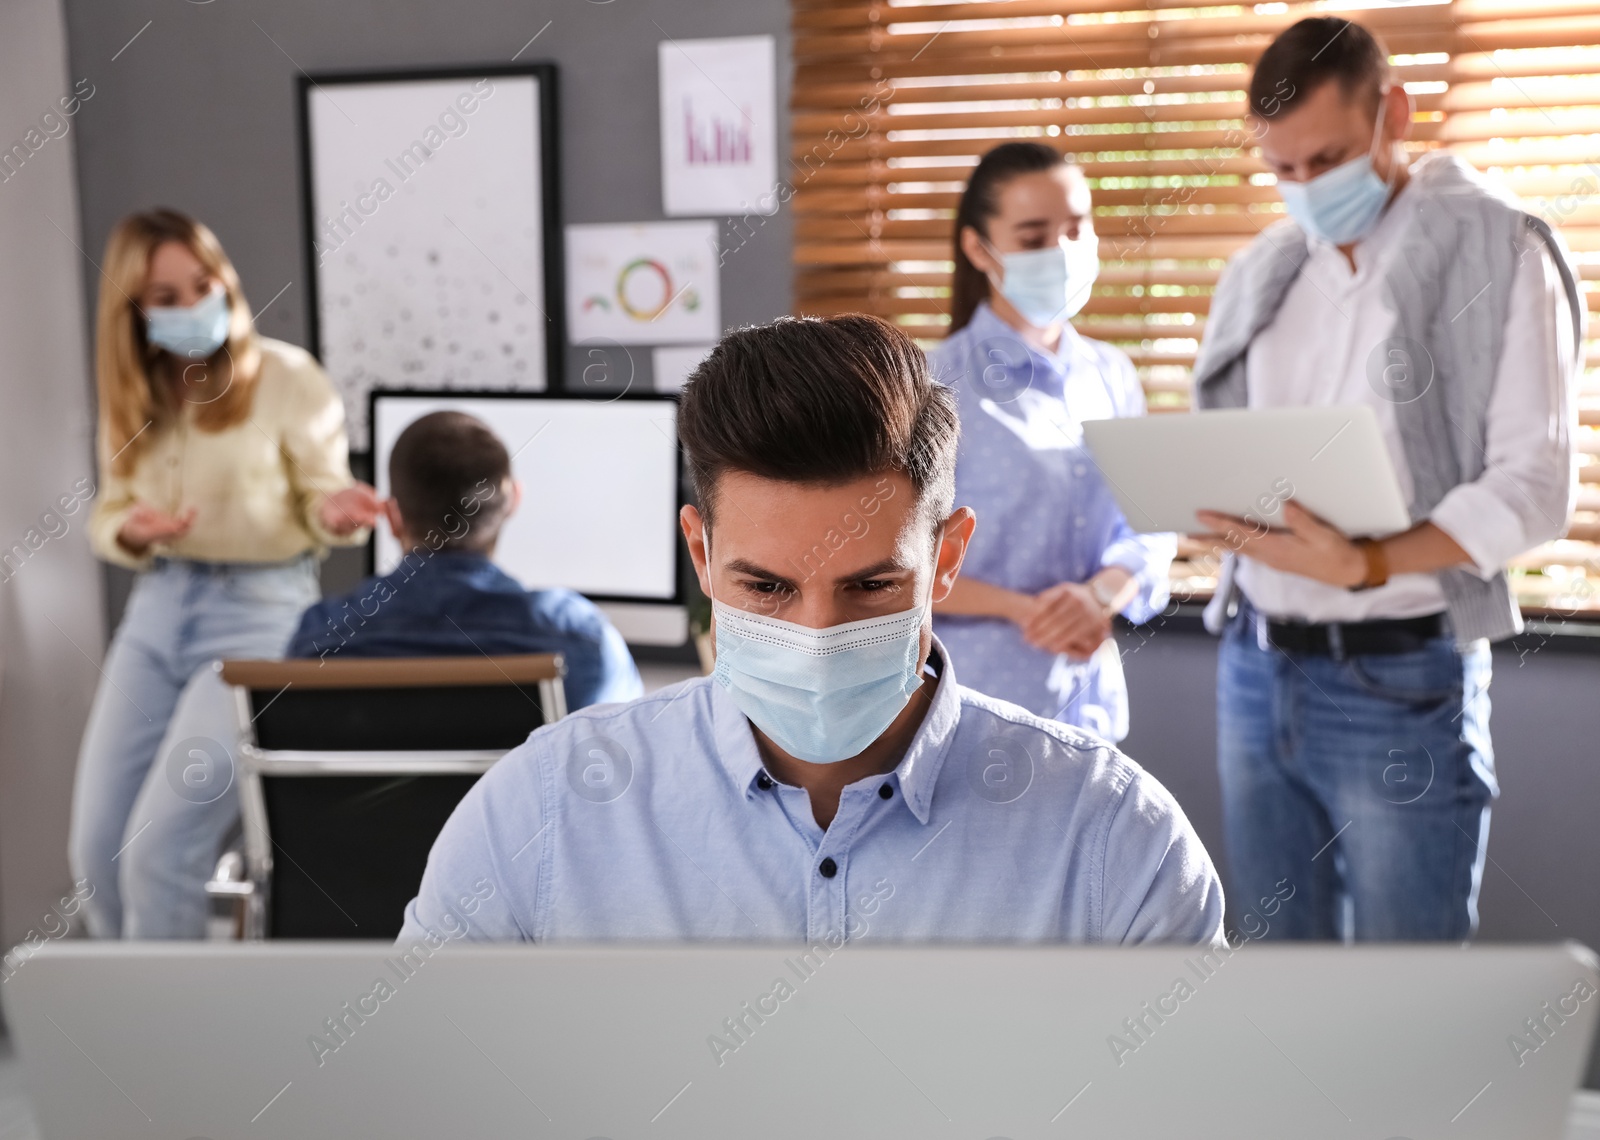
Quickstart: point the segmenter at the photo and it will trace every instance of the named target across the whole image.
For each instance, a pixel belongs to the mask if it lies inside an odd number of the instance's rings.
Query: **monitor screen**
[[[387,497],[389,453],[401,432],[416,419],[439,410],[459,410],[479,418],[493,430],[512,455],[513,474],[524,486],[521,506],[502,528],[494,558],[498,565],[529,588],[567,587],[596,599],[669,603],[678,598],[679,449],[674,400],[658,396],[629,396],[605,401],[533,393],[431,393],[376,391],[371,395],[374,484]],[[397,567],[402,550],[385,525],[374,530],[374,567],[381,575]]]

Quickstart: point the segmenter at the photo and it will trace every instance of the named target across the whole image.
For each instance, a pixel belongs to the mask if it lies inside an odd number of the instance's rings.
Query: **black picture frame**
[[[318,218],[313,161],[311,91],[339,86],[504,78],[532,78],[539,86],[538,112],[539,136],[535,150],[540,188],[543,308],[545,316],[545,389],[553,394],[564,394],[567,327],[565,304],[565,257],[560,187],[559,102],[557,66],[549,61],[520,63],[301,73],[296,78],[296,109],[299,140],[302,249],[307,301],[307,326],[313,354],[322,361],[324,345],[318,260],[314,244]],[[371,445],[364,449],[353,449],[353,453],[370,460]],[[527,394],[526,390],[512,389],[517,394]]]
[[[401,397],[427,399],[504,399],[526,400],[556,399],[604,404],[622,401],[660,401],[678,405],[681,399],[676,392],[629,391],[604,395],[592,395],[577,391],[549,390],[372,388],[367,393],[367,422],[375,424],[376,404],[382,397]],[[648,597],[580,592],[591,601],[632,604],[686,607],[687,601],[684,547],[679,539],[678,513],[687,502],[682,444],[675,434],[674,512],[669,524],[674,554],[672,561],[673,587],[670,597]],[[376,574],[377,532],[375,528],[365,544],[365,571],[369,577]],[[369,457],[373,467],[373,484],[377,483],[377,456],[375,447]]]

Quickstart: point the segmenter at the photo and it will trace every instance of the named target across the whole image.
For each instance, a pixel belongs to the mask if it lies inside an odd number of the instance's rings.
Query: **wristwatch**
[[[1363,581],[1349,588],[1353,591],[1361,591],[1371,589],[1385,585],[1388,580],[1388,569],[1387,560],[1380,541],[1372,538],[1359,538],[1353,541],[1364,557],[1366,570]]]
[[[1117,591],[1111,589],[1105,580],[1097,578],[1090,578],[1088,585],[1091,593],[1102,609],[1109,615],[1115,613],[1115,607]]]

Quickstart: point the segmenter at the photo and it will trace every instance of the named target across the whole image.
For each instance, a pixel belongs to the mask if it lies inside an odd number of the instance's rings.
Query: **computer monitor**
[[[374,390],[370,398],[374,482],[380,494],[388,495],[388,455],[402,431],[420,417],[443,409],[469,413],[486,423],[511,452],[513,474],[524,485],[523,505],[503,526],[495,554],[496,563],[529,588],[567,587],[599,603],[626,639],[637,644],[682,644],[687,638],[687,619],[680,578],[677,511],[682,501],[675,398],[656,394],[627,394],[602,400],[546,392]],[[382,574],[398,565],[402,549],[386,527],[379,526],[369,546],[373,571]]]
[[[44,1140],[217,1138],[428,1137],[689,1140],[1283,1140],[1560,1140],[1596,1022],[1594,953],[1576,944],[1515,946],[1274,944],[1110,946],[893,945],[868,937],[747,945],[453,945],[445,932],[407,945],[47,941],[0,988]],[[914,869],[893,869],[896,881],[927,888]]]

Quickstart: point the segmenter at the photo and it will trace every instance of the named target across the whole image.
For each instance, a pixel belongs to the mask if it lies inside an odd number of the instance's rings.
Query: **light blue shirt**
[[[1214,866],[1178,805],[1156,780],[1103,740],[961,687],[936,641],[933,664],[943,672],[922,724],[897,769],[846,786],[830,827],[816,825],[805,790],[774,782],[764,771],[749,723],[720,685],[698,677],[628,703],[588,707],[538,731],[493,767],[461,801],[433,847],[417,898],[408,905],[400,941],[712,940],[842,942],[847,939],[1211,943],[1222,937],[1223,894]]]
[[[1033,349],[984,302],[967,325],[936,346],[930,358],[934,376],[957,392],[961,431],[956,477],[956,503],[974,508],[978,525],[961,570],[964,576],[1031,595],[1063,581],[1083,582],[1107,565],[1123,566],[1135,575],[1139,591],[1122,613],[1133,622],[1147,621],[1168,603],[1169,568],[1175,549],[1174,536],[1133,533],[1083,443],[1082,421],[1145,414],[1145,399],[1134,367],[1124,352],[1065,328],[1057,354]],[[1108,642],[1086,663],[1030,646],[1014,623],[1003,619],[939,614],[934,629],[960,661],[972,686],[1043,716],[1085,727],[1115,742],[1128,732],[1128,698],[1116,645]]]

